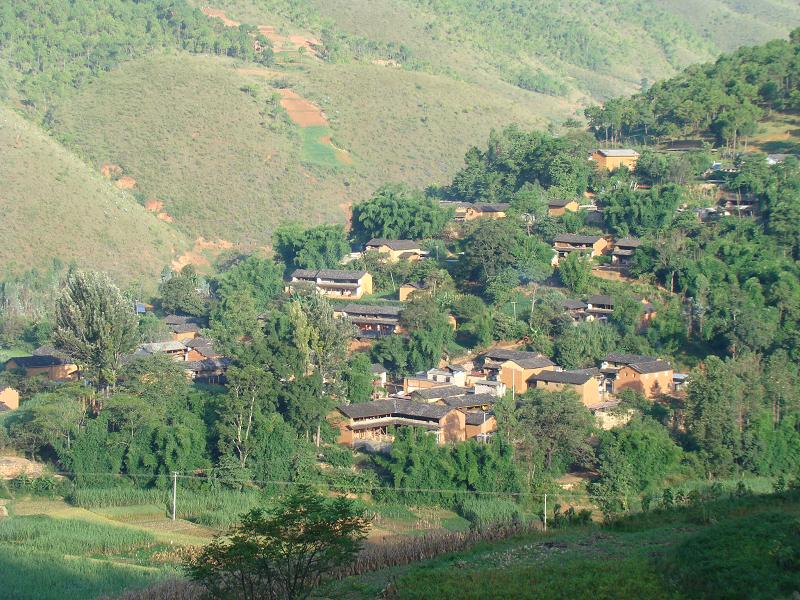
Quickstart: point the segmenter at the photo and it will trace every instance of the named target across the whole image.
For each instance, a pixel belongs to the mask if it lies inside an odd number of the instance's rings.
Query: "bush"
[[[472,498],[468,497],[457,501],[454,508],[458,514],[469,521],[472,529],[484,529],[494,526],[503,525],[515,525],[521,523],[523,519],[519,506],[511,500]]]

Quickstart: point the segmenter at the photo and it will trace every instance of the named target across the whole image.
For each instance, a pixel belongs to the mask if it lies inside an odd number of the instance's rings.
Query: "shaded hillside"
[[[120,190],[17,114],[0,105],[0,146],[3,150],[0,162],[0,211],[2,215],[2,242],[0,246],[0,272],[19,272],[48,264],[53,258],[107,271],[120,281],[128,282],[139,278],[153,280],[161,270],[186,244],[185,239],[168,225],[145,211],[128,192]]]

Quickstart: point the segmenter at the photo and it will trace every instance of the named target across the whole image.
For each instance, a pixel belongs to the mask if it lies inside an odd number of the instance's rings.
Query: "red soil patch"
[[[198,237],[195,241],[192,249],[179,256],[171,262],[171,268],[176,271],[180,271],[185,266],[190,265],[201,267],[210,265],[210,261],[201,253],[204,251],[216,256],[224,250],[232,249],[234,245],[232,242],[223,239],[215,240],[206,240],[202,237]]]
[[[327,126],[328,122],[321,109],[292,90],[286,88],[277,90],[282,97],[281,102],[281,106],[287,111],[288,115],[292,121],[301,127],[320,126]]]
[[[224,11],[210,7],[202,7],[201,12],[207,16],[220,19],[226,26],[231,27],[238,27],[240,23],[227,17],[224,12]]]
[[[159,220],[170,223],[172,223],[174,220],[172,216],[165,212],[160,212],[156,215]]]
[[[102,175],[107,178],[110,179],[117,177],[121,175],[123,171],[121,167],[117,165],[109,163],[104,163],[100,169]]]
[[[301,35],[293,34],[286,36],[276,32],[275,27],[266,25],[258,26],[258,32],[271,41],[275,52],[298,52],[302,47],[307,54],[317,57],[317,53],[315,47],[322,44],[318,39]]]
[[[163,202],[159,200],[155,199],[149,199],[145,201],[144,207],[146,211],[151,212],[158,212],[162,210],[164,206]]]
[[[136,180],[129,176],[122,176],[115,182],[115,186],[120,189],[127,190],[133,189],[136,185]]]

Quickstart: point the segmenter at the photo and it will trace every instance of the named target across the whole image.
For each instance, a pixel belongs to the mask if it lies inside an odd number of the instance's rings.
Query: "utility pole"
[[[172,520],[175,521],[176,519],[176,510],[177,488],[177,480],[178,472],[173,472],[173,484],[172,507]]]
[[[511,301],[513,312],[514,320],[516,321],[517,316],[516,311],[516,307],[517,301]]]
[[[543,528],[546,533],[547,529],[547,495],[545,492],[544,497],[544,507],[543,516],[544,514],[543,523]]]

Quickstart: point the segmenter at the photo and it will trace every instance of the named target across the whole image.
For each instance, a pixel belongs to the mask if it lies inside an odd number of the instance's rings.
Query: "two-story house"
[[[365,271],[357,271],[326,269],[297,269],[291,275],[291,281],[288,288],[292,290],[292,284],[302,282],[315,285],[317,291],[327,297],[358,299],[365,295],[373,293],[373,283],[371,274]]]

